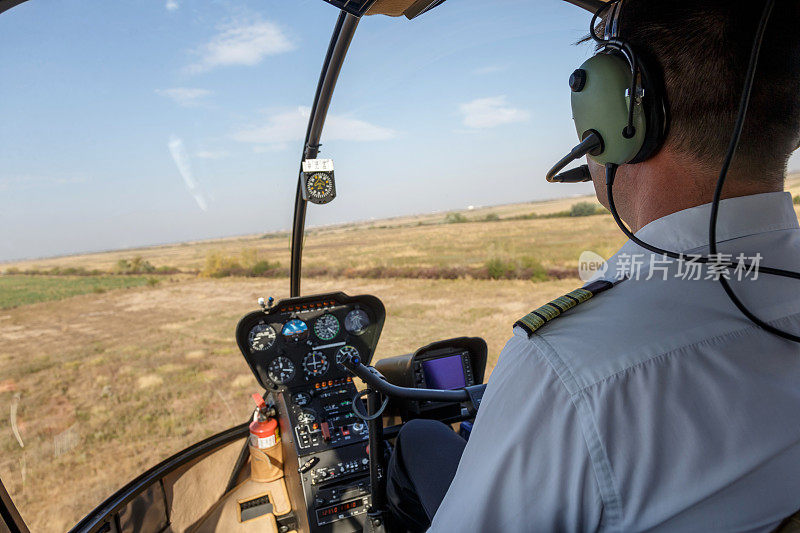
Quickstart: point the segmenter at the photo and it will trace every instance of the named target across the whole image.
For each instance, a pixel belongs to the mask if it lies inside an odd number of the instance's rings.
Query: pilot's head
[[[755,34],[764,6],[763,2],[719,0],[686,0],[678,2],[659,0],[624,0],[619,19],[619,36],[629,42],[643,60],[665,93],[668,130],[661,149],[642,163],[620,166],[615,183],[615,198],[621,214],[636,227],[634,198],[644,186],[653,195],[679,192],[695,194],[701,204],[709,201],[733,131]],[[747,116],[739,146],[726,183],[726,196],[781,190],[787,160],[800,141],[800,32],[797,25],[800,20],[800,0],[777,0],[763,41]],[[606,204],[604,170],[590,159],[590,167],[599,199]]]

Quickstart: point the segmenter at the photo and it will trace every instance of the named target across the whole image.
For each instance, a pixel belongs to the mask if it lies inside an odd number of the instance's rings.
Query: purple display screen
[[[456,389],[466,386],[461,354],[422,361],[422,365],[427,387],[434,389]]]

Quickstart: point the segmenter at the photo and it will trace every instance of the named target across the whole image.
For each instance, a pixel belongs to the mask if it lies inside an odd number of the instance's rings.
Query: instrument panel
[[[355,415],[352,404],[357,391],[351,376],[340,363],[345,357],[358,355],[366,365],[371,361],[385,320],[385,308],[375,296],[350,297],[340,292],[282,300],[271,307],[250,313],[242,318],[236,328],[237,344],[258,381],[265,389],[274,391],[285,460],[289,466],[285,470],[293,503],[304,503],[306,529],[314,533],[334,533],[366,529],[366,510],[369,504],[369,460],[366,450],[369,433],[367,424]]]
[[[248,314],[237,325],[236,336],[239,347],[259,382],[264,388],[273,390],[305,388],[316,383],[339,380],[348,374],[340,363],[345,357],[359,355],[366,365],[371,359],[385,319],[385,310],[381,301],[372,296],[349,297],[341,292],[280,301],[273,307]]]

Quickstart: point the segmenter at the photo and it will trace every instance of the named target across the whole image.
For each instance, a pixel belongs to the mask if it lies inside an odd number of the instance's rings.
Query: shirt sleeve
[[[518,332],[506,345],[491,376],[470,438],[458,467],[455,477],[432,523],[430,531],[593,531],[601,527],[603,504],[579,418],[571,397],[555,372],[544,358],[534,342]]]

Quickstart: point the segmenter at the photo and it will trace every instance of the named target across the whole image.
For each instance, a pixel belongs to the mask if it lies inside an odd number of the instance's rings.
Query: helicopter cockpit
[[[380,297],[356,292],[326,280],[321,291],[310,294],[301,291],[308,206],[330,204],[337,195],[334,160],[321,157],[320,149],[328,112],[348,50],[363,16],[380,15],[415,19],[444,4],[446,0],[324,0],[339,12],[318,79],[313,105],[302,113],[307,122],[300,158],[292,215],[288,298],[260,297],[256,307],[241,316],[248,303],[238,300],[229,316],[239,319],[226,325],[228,354],[241,355],[260,390],[252,395],[251,412],[238,425],[199,441],[155,465],[147,464],[139,475],[115,491],[72,527],[71,531],[111,533],[181,531],[197,533],[250,531],[332,533],[406,531],[388,511],[386,494],[387,470],[396,438],[406,423],[417,419],[441,421],[466,440],[480,410],[490,356],[486,339],[467,330],[417,342],[416,331],[402,333],[419,347],[403,355],[375,358],[383,330],[395,320]],[[8,531],[29,531],[4,486],[0,483],[0,512]],[[593,296],[589,286],[562,297],[563,308],[551,303],[554,317]],[[558,170],[602,144],[592,133],[558,166]],[[547,181],[587,182],[588,170],[575,169],[556,175],[555,166]],[[596,15],[608,5],[605,0],[565,0]],[[183,379],[183,365],[163,364],[174,380]],[[26,1],[0,0],[0,13]],[[12,407],[13,430],[20,447],[24,447],[16,426],[16,407]],[[142,397],[150,393],[148,380],[139,381]],[[195,350],[189,364],[196,364],[206,352]],[[93,439],[107,438],[109,429],[94,432]],[[630,103],[629,121],[639,120]],[[189,401],[178,392],[175,401]],[[552,317],[537,315],[543,324]],[[179,329],[167,322],[159,327]],[[133,372],[127,366],[114,372]],[[102,401],[114,401],[110,392]],[[249,373],[243,383],[253,383]],[[161,376],[151,382],[163,384]]]

